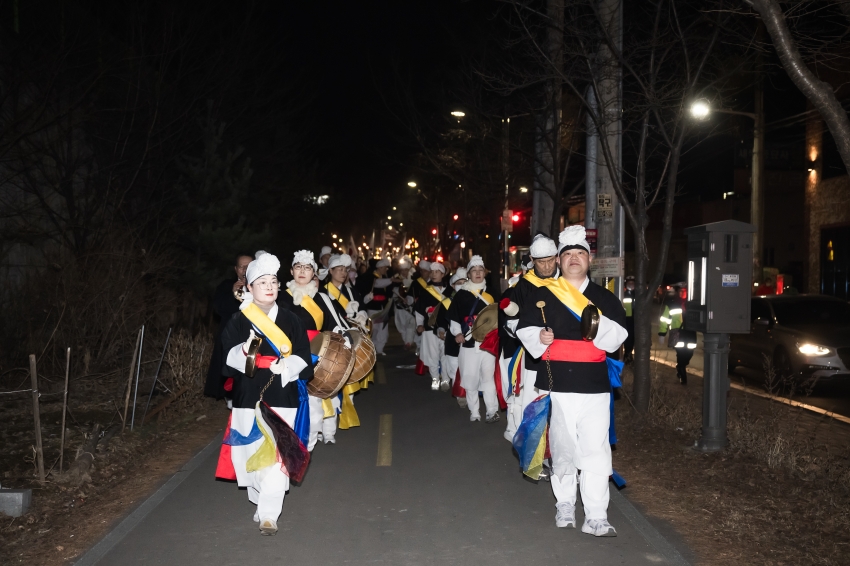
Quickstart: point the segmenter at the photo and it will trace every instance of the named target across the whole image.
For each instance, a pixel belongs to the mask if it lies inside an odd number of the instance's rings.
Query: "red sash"
[[[553,361],[572,362],[604,362],[606,358],[605,352],[596,347],[591,341],[577,340],[565,340],[555,339],[548,349],[549,354],[549,359]],[[546,359],[545,352],[543,358]]]

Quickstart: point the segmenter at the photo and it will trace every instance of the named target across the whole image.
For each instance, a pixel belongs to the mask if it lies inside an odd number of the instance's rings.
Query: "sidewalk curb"
[[[172,492],[207,458],[221,446],[221,432],[217,432],[214,439],[188,462],[163,485],[128,516],[123,520],[93,547],[89,550],[78,560],[74,562],[74,566],[94,566]]]
[[[690,563],[680,554],[678,550],[669,543],[649,522],[640,511],[638,511],[630,501],[615,488],[610,490],[610,501],[627,519],[651,546],[652,546],[665,558],[668,563],[674,566],[690,566]]]

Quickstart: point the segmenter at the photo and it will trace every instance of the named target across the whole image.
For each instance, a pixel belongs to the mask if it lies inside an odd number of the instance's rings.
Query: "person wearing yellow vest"
[[[430,324],[429,320],[435,309],[445,309],[449,307],[450,301],[445,295],[446,285],[443,279],[446,272],[445,266],[438,262],[431,262],[430,282],[420,292],[419,297],[414,306],[414,314],[417,326],[416,331],[421,337],[420,358],[422,362],[428,369],[432,380],[431,389],[435,391],[439,390],[441,382],[441,371],[446,371],[444,359],[445,352],[444,343],[445,328],[440,329]],[[447,373],[443,378],[448,379]]]
[[[624,309],[616,296],[605,288],[590,281],[587,275],[590,267],[590,249],[583,226],[570,226],[559,235],[558,255],[561,273],[559,277],[538,279],[530,272],[526,277],[536,287],[521,311],[516,333],[530,357],[537,361],[536,387],[550,396],[549,445],[553,467],[550,480],[556,500],[556,526],[576,528],[575,507],[578,483],[577,470],[581,470],[580,485],[585,517],[581,532],[597,536],[616,536],[616,530],[608,523],[609,477],[612,473],[612,456],[609,442],[611,385],[606,354],[618,351],[627,335]],[[591,340],[584,340],[580,319],[584,309],[590,302],[600,310],[597,335]]]
[[[659,325],[659,342],[663,343],[669,333],[669,346],[676,350],[677,360],[676,368],[678,379],[682,385],[687,385],[687,374],[686,370],[697,346],[697,337],[695,332],[685,329],[683,321],[684,300],[681,296],[681,287],[675,286],[675,296],[665,302]]]
[[[248,499],[257,506],[253,517],[263,535],[275,535],[285,495],[289,487],[289,475],[283,466],[274,446],[270,446],[267,424],[258,417],[260,398],[279,417],[297,432],[299,428],[299,411],[305,410],[301,395],[307,388],[296,384],[300,379],[305,385],[313,376],[310,347],[305,327],[298,317],[277,305],[279,286],[277,274],[281,264],[274,255],[258,253],[246,270],[247,289],[239,312],[230,319],[221,337],[227,358],[224,372],[233,378],[233,408],[222,448],[216,473],[217,477],[236,480],[240,487],[247,487]],[[252,378],[245,375],[248,347],[257,334],[263,338],[256,361],[257,368]]]
[[[292,280],[286,283],[287,290],[279,294],[279,304],[300,318],[304,324],[310,338],[323,331],[332,331],[341,332],[349,328],[344,322],[345,312],[339,304],[325,295],[318,293],[318,283],[313,279],[317,269],[313,253],[307,249],[295,252],[291,269]],[[310,433],[308,450],[312,451],[320,437],[325,444],[334,443],[337,429],[337,411],[340,407],[340,401],[336,396],[327,401],[309,394],[310,418]],[[328,410],[326,415],[325,405],[329,405]]]
[[[462,286],[453,299],[448,314],[450,326],[449,331],[457,343],[461,345],[458,361],[462,387],[466,390],[467,405],[470,412],[470,422],[480,421],[479,391],[483,393],[485,408],[485,421],[490,424],[500,420],[498,399],[495,381],[495,369],[496,359],[494,355],[480,349],[481,343],[472,338],[472,329],[475,319],[481,310],[494,302],[494,298],[486,290],[485,276],[486,272],[481,256],[474,255],[467,266],[468,281]]]

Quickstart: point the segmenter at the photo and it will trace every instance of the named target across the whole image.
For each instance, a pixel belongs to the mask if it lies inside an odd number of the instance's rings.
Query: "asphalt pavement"
[[[337,433],[337,445],[317,445],[303,485],[292,488],[286,498],[276,537],[262,537],[252,519],[255,508],[236,484],[214,480],[220,436],[112,530],[105,538],[75,563],[80,566],[173,564],[213,566],[259,564],[512,565],[596,565],[687,564],[692,555],[670,528],[642,515],[614,485],[608,519],[618,530],[617,538],[596,538],[574,529],[557,529],[554,524],[555,504],[548,482],[533,483],[522,476],[509,442],[503,436],[504,424],[470,423],[467,410],[460,409],[448,393],[430,391],[430,379],[408,368],[416,361],[413,354],[391,346],[388,356],[379,358],[378,382],[354,398],[362,426]],[[579,506],[579,527],[583,517]]]

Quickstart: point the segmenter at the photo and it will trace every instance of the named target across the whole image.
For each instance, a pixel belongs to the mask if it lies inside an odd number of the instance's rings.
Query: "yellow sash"
[[[346,430],[352,427],[360,426],[360,422],[359,417],[349,395],[353,394],[361,388],[359,383],[348,384],[342,388],[341,412],[338,426],[342,430]]]
[[[589,300],[563,277],[542,279],[536,276],[533,271],[530,271],[523,277],[537,287],[545,287],[550,291],[568,308],[580,317],[584,309],[589,304]]]
[[[444,308],[448,309],[451,303],[451,300],[442,296],[432,285],[428,285],[424,287],[426,291],[430,294],[439,302],[443,304]],[[420,281],[422,281],[420,277]]]
[[[494,298],[488,293],[484,291],[480,291],[474,290],[472,291],[471,291],[474,295],[479,296],[484,299],[489,303],[487,304],[493,304],[494,300]]]
[[[251,303],[248,307],[241,311],[262,333],[268,339],[277,347],[280,354],[286,357],[290,356],[292,349],[292,345],[291,341],[281,329],[255,304]]]
[[[316,326],[316,330],[321,330],[323,325],[324,318],[324,314],[319,306],[310,296],[305,294],[303,298],[300,306],[306,309],[313,319]],[[293,294],[290,288],[286,291],[292,296]]]
[[[328,291],[330,296],[338,301],[343,308],[343,309],[347,309],[349,303],[349,299],[342,293],[341,289],[337,289],[333,283],[329,282],[325,287]],[[333,295],[336,293],[336,296]]]

